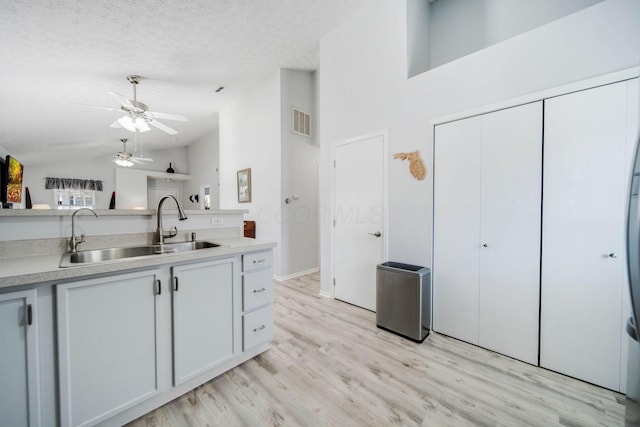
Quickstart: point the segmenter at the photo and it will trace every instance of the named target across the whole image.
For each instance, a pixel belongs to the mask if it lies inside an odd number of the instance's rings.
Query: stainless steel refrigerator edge
[[[637,146],[631,181],[628,205],[627,238],[627,260],[632,310],[632,315],[627,322],[626,329],[628,334],[629,344],[627,375],[627,390],[625,414],[625,426],[640,426],[640,344],[636,327],[640,314],[640,200],[639,196],[640,186],[640,139]]]

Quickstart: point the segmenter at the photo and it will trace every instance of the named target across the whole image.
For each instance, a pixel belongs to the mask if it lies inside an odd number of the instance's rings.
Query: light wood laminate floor
[[[376,328],[375,314],[348,304],[318,296],[320,279],[317,274],[275,283],[275,337],[270,350],[133,422],[130,427],[167,426],[456,426],[483,425],[520,426],[527,425],[550,426],[623,426],[625,396],[508,358],[433,332],[421,345]]]

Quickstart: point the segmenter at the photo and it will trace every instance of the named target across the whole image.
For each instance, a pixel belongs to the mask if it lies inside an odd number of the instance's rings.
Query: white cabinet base
[[[0,425],[7,426],[25,426],[36,427],[40,425],[40,395],[38,368],[39,364],[38,355],[38,345],[36,315],[36,290],[25,290],[0,294],[0,341],[2,345],[0,352]]]
[[[157,299],[161,296],[156,294],[158,270],[154,270],[57,285],[58,330],[61,424],[65,426],[83,426],[93,425],[160,392],[159,385],[158,345],[160,320],[157,315]]]
[[[219,261],[191,264],[173,268],[174,281],[172,294],[173,304],[174,373],[174,386],[211,369],[234,356],[233,334],[234,306],[233,302],[234,266],[233,258]]]

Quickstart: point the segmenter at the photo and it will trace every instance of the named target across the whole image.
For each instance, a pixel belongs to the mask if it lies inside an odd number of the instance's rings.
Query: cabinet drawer
[[[272,340],[273,336],[273,306],[271,305],[244,315],[243,318],[243,352],[255,346]]]
[[[251,253],[243,255],[243,271],[249,271],[265,267],[272,266],[272,251],[262,251],[264,252]]]
[[[273,300],[273,286],[272,269],[267,269],[250,273],[244,275],[243,280],[243,311],[247,311],[264,305],[271,304]]]

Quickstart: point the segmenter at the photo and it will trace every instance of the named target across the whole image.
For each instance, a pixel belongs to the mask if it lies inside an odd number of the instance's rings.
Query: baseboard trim
[[[288,280],[306,275],[314,273],[316,273],[320,270],[317,266],[316,268],[314,268],[295,273],[289,275],[283,276],[273,275],[274,279],[278,281],[283,281]]]
[[[324,297],[330,299],[332,299],[333,298],[330,292],[325,291],[320,289],[319,296]]]

